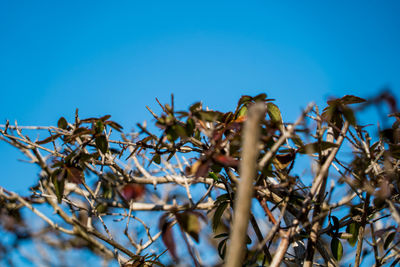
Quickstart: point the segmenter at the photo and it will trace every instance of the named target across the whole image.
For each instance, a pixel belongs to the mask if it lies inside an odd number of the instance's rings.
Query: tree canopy
[[[0,140],[8,143],[23,153],[29,162],[40,167],[38,176],[28,195],[21,195],[0,186],[0,231],[9,238],[0,239],[0,261],[11,266],[21,260],[36,265],[69,266],[81,256],[82,264],[90,258],[114,266],[174,266],[178,264],[194,266],[320,266],[359,266],[363,264],[379,266],[395,266],[400,260],[400,238],[399,234],[400,214],[400,116],[395,98],[387,91],[367,100],[351,95],[328,100],[325,108],[310,103],[294,122],[286,122],[277,105],[265,93],[254,96],[241,96],[234,111],[222,112],[207,107],[201,102],[194,103],[186,110],[176,111],[173,95],[169,104],[158,103],[162,111],[159,115],[146,106],[154,118],[151,124],[137,124],[136,132],[127,132],[108,115],[90,118],[81,118],[77,109],[72,121],[60,116],[56,126],[22,126],[7,122],[0,126]],[[381,112],[383,124],[360,125],[359,118],[366,108],[383,106]],[[23,252],[28,245],[30,253]],[[86,252],[74,255],[77,250]]]

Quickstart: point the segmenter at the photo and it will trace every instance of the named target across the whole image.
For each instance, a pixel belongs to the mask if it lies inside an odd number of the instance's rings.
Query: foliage
[[[163,266],[184,263],[196,266],[222,264],[236,245],[244,251],[243,255],[235,255],[244,266],[277,266],[282,263],[310,266],[315,262],[331,267],[351,263],[354,267],[369,261],[377,266],[394,265],[400,261],[399,213],[400,119],[395,99],[386,91],[377,97],[367,100],[351,95],[329,100],[322,112],[315,104],[310,104],[295,123],[284,122],[279,107],[266,94],[240,97],[235,111],[223,112],[204,108],[201,102],[191,105],[187,111],[175,111],[173,97],[170,104],[163,105],[157,100],[162,110],[159,116],[148,107],[154,118],[156,127],[138,123],[139,132],[123,133],[123,128],[108,115],[98,118],[80,118],[77,110],[73,121],[61,117],[55,127],[4,125],[0,128],[0,139],[20,150],[33,163],[40,167],[40,174],[29,195],[23,196],[0,187],[0,222],[3,232],[14,237],[13,241],[0,243],[0,260],[11,265],[15,257],[10,256],[29,239],[60,255],[75,250],[83,249],[105,261],[123,266]],[[246,152],[243,132],[249,125],[257,105],[262,108],[262,119],[257,122],[255,130],[261,133],[256,146],[250,149],[257,153],[251,192],[243,196],[239,191],[244,179],[241,174],[251,167],[242,162]],[[389,103],[390,114],[388,118],[394,121],[391,127],[380,130],[376,136],[374,126],[358,124],[358,117],[364,108]],[[235,211],[246,198],[253,199],[242,244],[230,242],[236,226],[236,220]],[[69,264],[61,261],[62,256],[48,257],[33,253],[25,258],[33,263],[42,262],[55,266]],[[40,140],[34,140],[30,131],[44,131]],[[367,259],[370,251],[375,257]],[[213,253],[220,256],[206,258]],[[30,223],[39,220],[44,223]]]

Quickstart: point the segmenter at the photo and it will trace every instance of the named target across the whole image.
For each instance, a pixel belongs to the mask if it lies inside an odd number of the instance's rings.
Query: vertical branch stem
[[[325,216],[319,219],[315,219],[321,214],[321,204],[323,201],[328,174],[327,172],[323,178],[322,185],[319,189],[317,196],[317,201],[314,208],[313,215],[313,221],[316,221],[312,224],[311,229],[310,236],[308,240],[306,253],[306,257],[303,266],[306,267],[312,267],[313,263],[314,253],[316,249],[316,245],[318,240],[318,233],[324,220]],[[328,127],[328,132],[326,138],[326,142],[333,142],[334,139],[333,134],[333,129]],[[322,158],[327,156],[332,149],[325,151],[320,151],[319,156],[320,160],[320,164],[322,164]],[[322,140],[321,126],[319,121],[318,126],[318,139],[320,143]]]
[[[361,224],[359,230],[358,238],[357,241],[357,245],[356,254],[355,263],[354,267],[359,267],[361,262],[361,255],[363,242],[365,229],[367,216],[368,216],[368,211],[370,196],[367,192],[367,195],[364,204],[364,209],[361,220]]]
[[[379,257],[379,253],[377,245],[377,241],[375,235],[374,224],[372,223],[370,223],[371,233],[372,240],[372,244],[374,252],[375,260],[375,265],[376,267],[380,267],[381,265],[380,259]]]
[[[252,195],[253,197],[253,183],[256,172],[257,164],[258,149],[260,130],[260,125],[259,123],[265,113],[265,105],[261,103],[257,103],[249,108],[247,121],[245,123],[243,138],[242,159],[240,165],[240,174],[241,178],[239,182],[234,204],[234,213],[233,224],[230,235],[230,243],[227,254],[225,266],[234,267],[240,267],[242,264],[245,248],[245,240],[250,214]]]
[[[292,232],[293,228],[290,228],[290,229],[284,232],[283,233],[280,243],[278,247],[271,263],[270,267],[279,267],[289,246],[289,241],[291,234],[291,230]]]

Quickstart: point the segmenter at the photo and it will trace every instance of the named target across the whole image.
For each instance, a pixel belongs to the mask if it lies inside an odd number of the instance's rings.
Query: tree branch
[[[243,257],[245,249],[245,241],[249,219],[252,198],[254,189],[253,184],[257,167],[256,161],[259,152],[257,148],[259,143],[260,127],[259,123],[265,113],[265,104],[257,103],[248,110],[248,117],[245,126],[243,136],[242,155],[242,159],[240,163],[240,174],[241,178],[239,182],[234,204],[234,214],[233,225],[230,234],[230,242],[225,260],[226,260],[225,266],[234,267],[238,267],[242,266]]]

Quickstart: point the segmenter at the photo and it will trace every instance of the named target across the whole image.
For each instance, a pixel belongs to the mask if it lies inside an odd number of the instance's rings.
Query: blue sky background
[[[82,117],[110,114],[129,131],[137,122],[152,119],[144,105],[149,105],[157,110],[155,96],[165,103],[174,92],[177,106],[183,109],[200,100],[210,107],[225,110],[233,109],[240,95],[264,92],[277,100],[286,120],[294,120],[302,107],[312,100],[322,104],[330,96],[341,96],[345,94],[372,95],[386,85],[396,92],[400,89],[400,18],[400,5],[398,1],[317,1],[275,1],[64,1],[0,1],[0,123],[17,120],[20,125],[53,125],[61,115],[71,119],[77,107]],[[27,181],[33,181],[31,165],[15,161],[21,154],[0,142],[0,158],[3,168],[0,184],[18,191],[25,189]]]
[[[293,121],[310,100],[322,105],[328,97],[354,94],[364,97],[372,96],[383,87],[389,87],[400,97],[400,1],[152,1],[0,1],[0,124],[16,120],[22,125],[55,125],[60,115],[72,119],[76,108],[80,109],[81,117],[97,116],[110,114],[129,131],[137,122],[152,119],[144,105],[159,110],[154,99],[158,97],[163,102],[169,101],[170,94],[174,92],[177,107],[183,109],[200,99],[211,108],[232,110],[241,94],[255,95],[264,92],[276,99],[285,120]],[[37,167],[16,160],[24,158],[18,151],[0,141],[0,158],[2,169],[0,185],[18,192],[26,192],[36,177]]]

